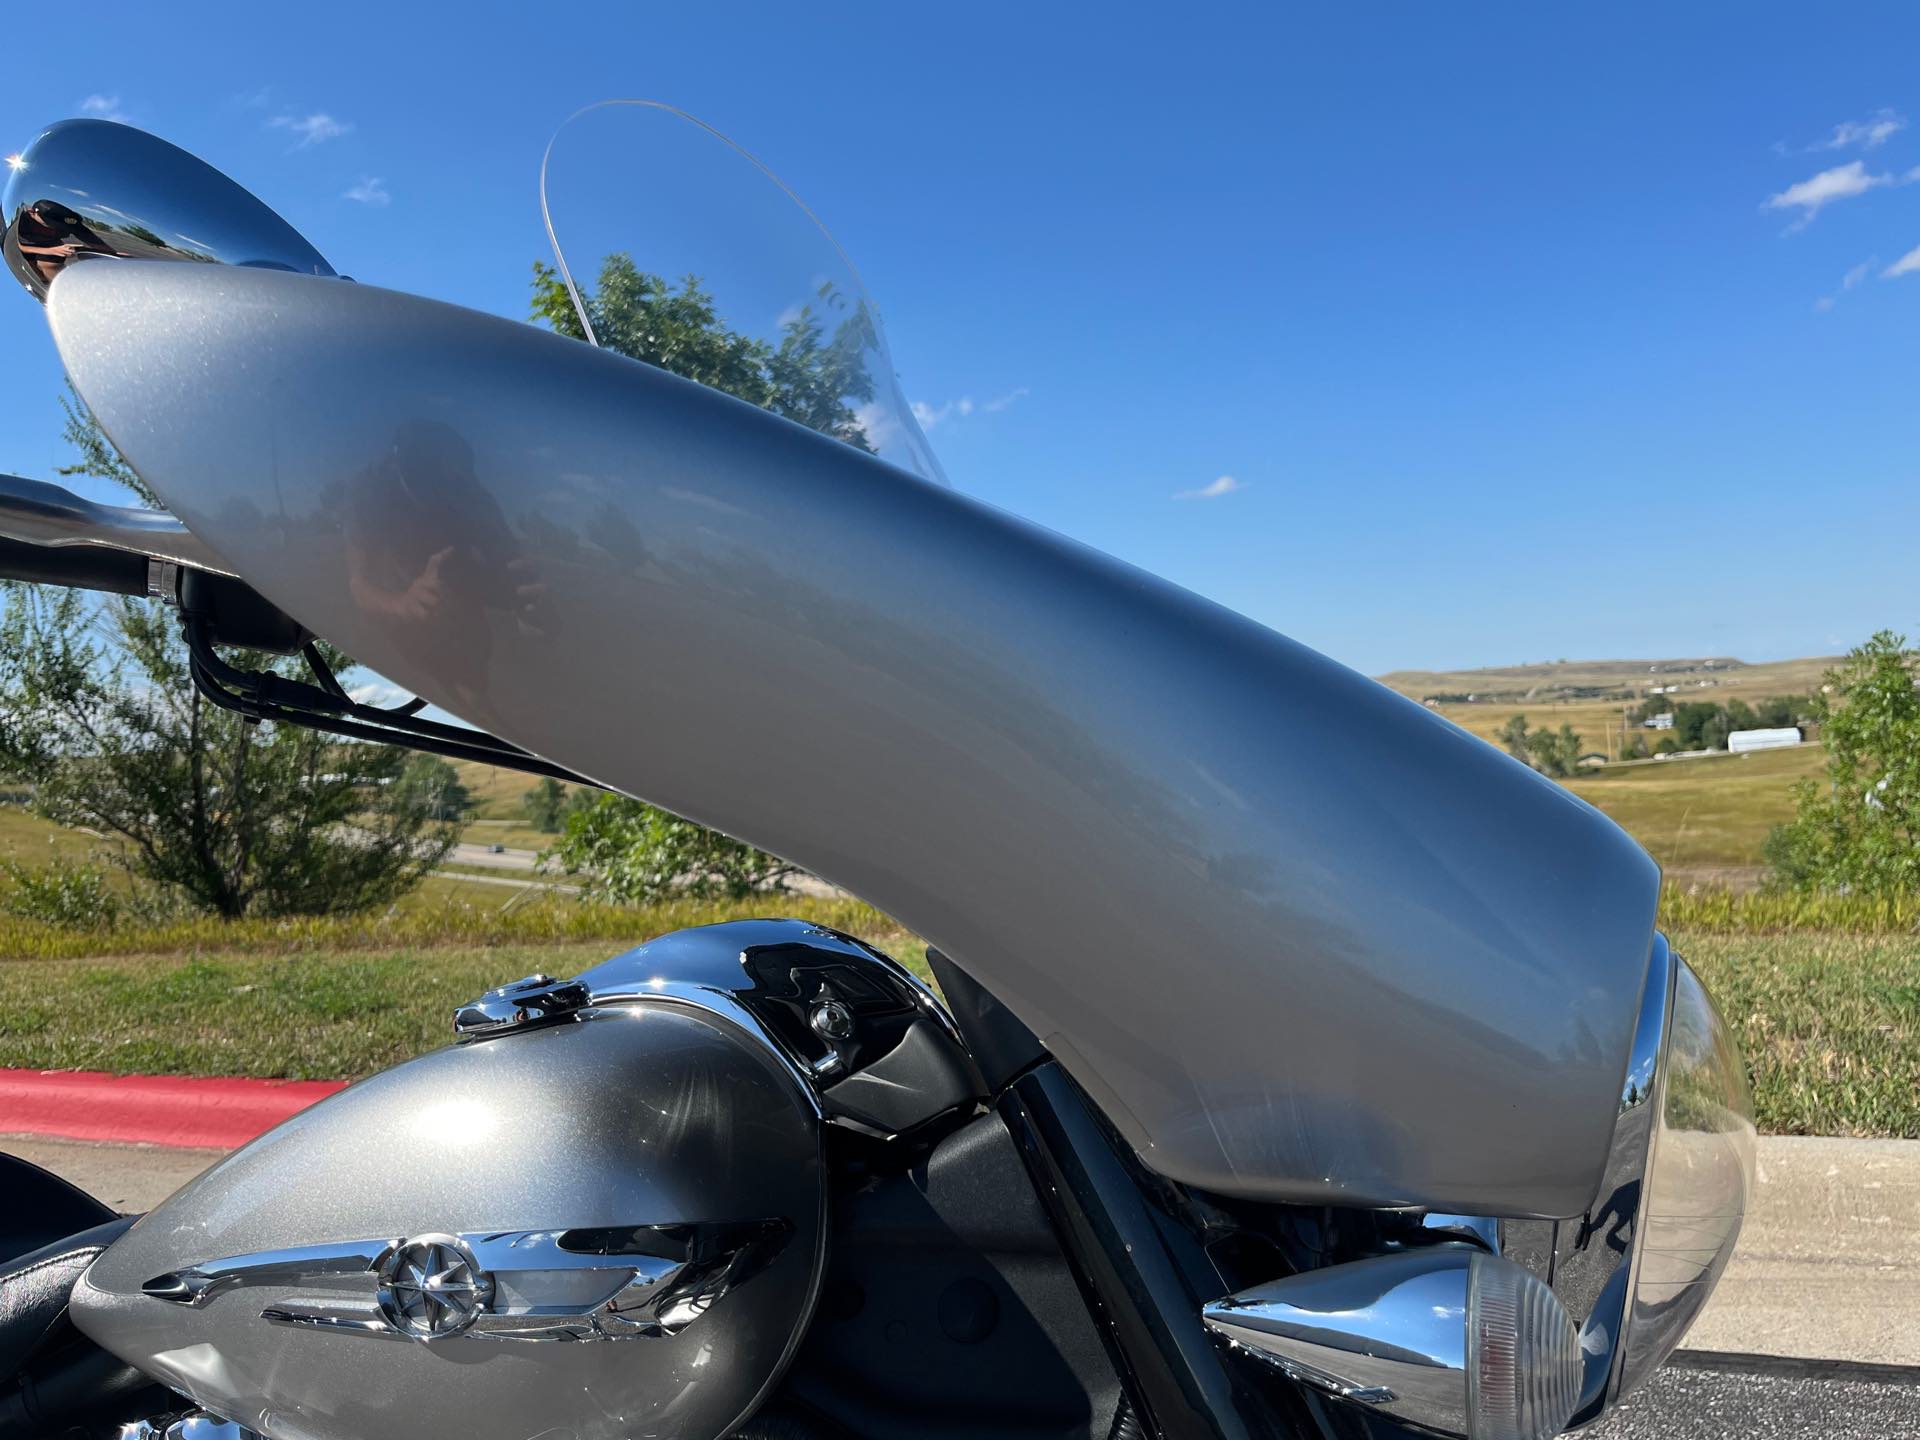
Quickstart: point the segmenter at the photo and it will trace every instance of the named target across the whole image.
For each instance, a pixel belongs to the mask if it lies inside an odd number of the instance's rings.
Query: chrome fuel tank
[[[350,1087],[243,1148],[140,1220],[88,1270],[71,1299],[73,1321],[94,1341],[211,1410],[275,1440],[354,1440],[401,1435],[462,1440],[597,1440],[644,1436],[716,1440],[747,1415],[782,1372],[813,1310],[823,1258],[824,1184],[818,1114],[792,1070],[747,1032],[687,1006],[639,1001],[432,1053]]]
[[[1649,957],[1658,873],[1643,851],[1598,812],[1463,731],[1283,636],[1164,582],[727,397],[531,327],[362,285],[232,267],[99,263],[70,267],[53,283],[48,310],[67,369],[116,444],[187,525],[233,569],[302,622],[427,699],[544,757],[780,854],[874,902],[948,953],[1036,1032],[1153,1168],[1174,1179],[1247,1198],[1557,1216],[1582,1212],[1600,1183]]]

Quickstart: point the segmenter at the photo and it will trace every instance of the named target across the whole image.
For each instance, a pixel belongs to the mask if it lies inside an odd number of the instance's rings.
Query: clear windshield
[[[947,482],[898,385],[879,317],[849,259],[813,214],[764,165],[716,131],[671,106],[651,101],[607,101],[580,111],[553,137],[542,168],[542,205],[558,268],[540,275],[539,314],[556,329],[728,392],[939,483]]]

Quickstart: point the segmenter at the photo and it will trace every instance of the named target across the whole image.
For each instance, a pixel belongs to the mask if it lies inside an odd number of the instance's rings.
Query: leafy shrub
[[[760,891],[783,890],[798,867],[753,847],[642,802],[608,793],[568,809],[563,837],[542,856],[554,858],[568,874],[583,881],[583,898],[622,904],[653,903],[677,897],[697,899],[741,899]]]
[[[106,873],[100,866],[57,859],[42,867],[29,867],[11,859],[0,859],[0,873],[11,883],[0,895],[0,910],[19,917],[69,929],[98,929],[114,927],[124,911],[120,899],[110,890]]]
[[[1903,637],[1884,630],[1850,653],[1845,664],[1827,675],[1828,692],[1819,697],[1815,715],[1822,723],[1829,770],[1824,781],[1803,780],[1796,789],[1796,817],[1770,834],[1765,849],[1775,888],[1879,896],[1920,895],[1920,688],[1920,651],[1909,649]]]

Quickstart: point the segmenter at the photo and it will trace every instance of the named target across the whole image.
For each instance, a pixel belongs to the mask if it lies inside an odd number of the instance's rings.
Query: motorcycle
[[[160,598],[177,610],[202,694],[246,716],[526,769],[636,796],[762,847],[864,897],[927,939],[938,994],[876,948],[823,927],[776,918],[675,932],[570,977],[526,976],[458,1009],[449,1046],[359,1082],[242,1148],[143,1217],[126,1217],[12,1158],[0,1273],[0,1434],[368,1440],[372,1437],[1181,1437],[1546,1437],[1597,1419],[1672,1352],[1727,1265],[1752,1183],[1754,1126],[1739,1053],[1697,976],[1655,930],[1656,864],[1597,810],[1421,707],[1240,615],[952,490],[898,389],[878,315],[840,247],[771,172],[716,132],[664,105],[614,101],[580,112],[548,147],[540,192],[572,336],[349,280],[253,194],[159,138],[104,120],[55,124],[19,156],[5,196],[6,263],[41,302],[78,394],[169,512],[117,509],[23,478],[0,480],[0,576]],[[746,400],[608,347],[655,275],[679,275],[789,382]],[[356,702],[327,668],[319,636],[415,694],[406,706]],[[310,681],[248,669],[234,647],[308,656]]]

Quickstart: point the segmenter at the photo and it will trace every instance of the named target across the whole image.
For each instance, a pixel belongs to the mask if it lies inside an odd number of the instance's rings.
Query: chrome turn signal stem
[[[1367,1407],[1400,1422],[1464,1440],[1544,1440],[1563,1431],[1579,1399],[1582,1361],[1574,1324],[1550,1289],[1526,1270],[1472,1246],[1447,1244],[1308,1271],[1216,1301],[1203,1310],[1206,1327],[1236,1347],[1337,1400]]]

